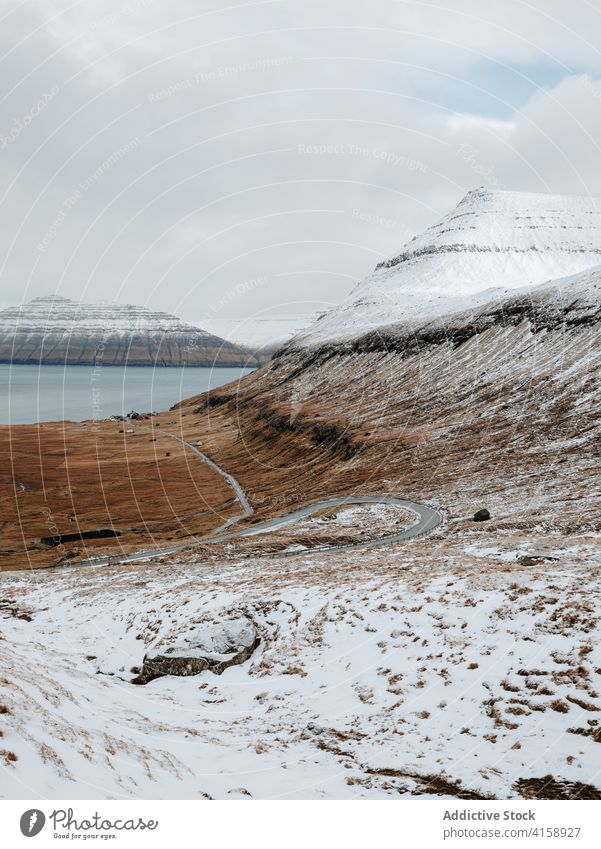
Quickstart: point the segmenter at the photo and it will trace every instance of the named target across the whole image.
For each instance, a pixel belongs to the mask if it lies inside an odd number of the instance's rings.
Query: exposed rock
[[[48,546],[57,546],[74,541],[98,539],[119,537],[122,533],[115,529],[94,529],[96,530],[85,531],[63,534],[56,534],[52,536],[42,537],[40,540],[41,543]]]
[[[478,522],[490,520],[490,512],[485,507],[481,509],[477,510],[472,519],[476,522]]]
[[[464,787],[459,780],[452,781],[441,775],[424,775],[411,771],[394,768],[374,768],[366,767],[366,771],[371,775],[395,778],[408,778],[416,782],[417,786],[414,796],[424,793],[467,800],[493,800],[494,796]]]
[[[0,615],[7,618],[10,617],[28,622],[32,622],[32,617],[30,613],[20,608],[14,600],[4,599],[0,599]]]
[[[142,685],[165,675],[184,677],[196,675],[208,670],[219,676],[231,666],[242,664],[250,658],[260,643],[260,638],[253,623],[245,618],[206,627],[198,634],[187,638],[182,644],[168,648],[163,653],[152,656],[145,655],[141,672],[131,683]]]
[[[523,778],[516,781],[515,788],[522,797],[527,799],[560,800],[601,800],[601,790],[592,785],[579,782],[573,782],[557,779],[551,775],[547,775],[540,778]]]

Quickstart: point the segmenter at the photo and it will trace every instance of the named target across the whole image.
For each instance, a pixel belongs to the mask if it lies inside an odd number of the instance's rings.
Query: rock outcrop
[[[207,670],[219,675],[232,666],[242,664],[250,658],[260,643],[260,638],[254,625],[250,620],[244,618],[230,621],[201,630],[197,636],[188,637],[180,645],[168,647],[164,652],[153,656],[145,655],[141,671],[130,683],[143,685],[163,676],[187,677],[199,674]]]

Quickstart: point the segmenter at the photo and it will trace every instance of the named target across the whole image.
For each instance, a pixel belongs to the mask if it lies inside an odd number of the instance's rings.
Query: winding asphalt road
[[[161,434],[174,440],[190,450],[202,459],[211,469],[224,478],[229,486],[233,489],[236,498],[243,509],[243,513],[239,516],[234,516],[229,519],[222,525],[216,529],[216,533],[220,533],[228,527],[240,521],[253,515],[254,511],[243,489],[237,480],[218,465],[207,455],[201,451],[194,445],[167,431],[159,430]]]
[[[223,477],[234,492],[243,512],[239,515],[231,517],[225,522],[209,537],[198,538],[193,541],[172,546],[141,551],[130,554],[105,556],[64,564],[68,567],[117,564],[150,559],[180,552],[205,543],[221,542],[275,530],[317,513],[323,509],[361,504],[385,504],[400,507],[412,512],[416,518],[414,523],[398,532],[373,539],[338,545],[327,545],[298,550],[277,552],[277,556],[291,556],[323,551],[342,551],[387,545],[426,535],[442,523],[442,514],[432,507],[389,495],[372,496],[358,495],[325,499],[305,506],[279,517],[263,521],[248,528],[224,533],[229,527],[253,515],[254,511],[245,492],[237,480],[217,464],[196,446],[169,432],[161,430],[161,434],[175,440],[202,459],[211,469]]]

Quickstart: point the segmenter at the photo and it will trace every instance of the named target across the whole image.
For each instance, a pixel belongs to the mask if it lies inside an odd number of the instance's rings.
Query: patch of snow
[[[465,551],[473,556],[480,558],[492,558],[507,562],[515,561],[520,557],[525,555],[526,551],[521,549],[513,550],[505,550],[498,547],[482,547],[475,544],[465,545]]]

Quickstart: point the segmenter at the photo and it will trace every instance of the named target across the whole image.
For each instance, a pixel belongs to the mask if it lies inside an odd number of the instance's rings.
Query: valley
[[[15,797],[36,794],[53,797],[158,798],[600,798],[601,661],[599,657],[601,574],[599,495],[601,270],[593,264],[598,245],[598,202],[574,199],[544,199],[501,192],[483,199],[472,195],[439,226],[376,274],[406,273],[406,263],[435,263],[438,279],[465,277],[464,296],[443,310],[413,310],[417,295],[398,280],[393,301],[370,277],[348,302],[287,343],[269,363],[240,381],[197,395],[141,423],[62,424],[5,428],[2,437],[3,556],[0,582],[3,680],[1,726]],[[75,529],[118,529],[119,537],[66,541],[59,552],[39,539]],[[454,250],[424,250],[436,238],[446,239]],[[364,312],[368,303],[381,315],[375,328]],[[355,302],[354,333],[344,318]],[[40,518],[51,508],[55,532]],[[473,521],[479,510],[489,510],[489,520]],[[523,239],[536,239],[530,256]],[[530,268],[542,278],[532,286]]]

